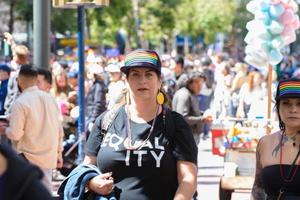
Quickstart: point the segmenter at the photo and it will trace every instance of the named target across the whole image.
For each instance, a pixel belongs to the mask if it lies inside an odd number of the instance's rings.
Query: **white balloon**
[[[251,1],[246,5],[246,9],[250,12],[254,14],[255,14],[256,10],[258,9],[258,5],[256,1]]]

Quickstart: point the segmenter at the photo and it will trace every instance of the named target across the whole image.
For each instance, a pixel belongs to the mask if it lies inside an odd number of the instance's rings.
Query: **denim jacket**
[[[86,193],[85,192],[86,185],[90,179],[100,174],[102,174],[101,173],[96,166],[92,165],[85,164],[81,164],[75,168],[63,182],[59,188],[58,193],[61,197],[62,195],[64,200],[117,200],[112,192],[110,195],[104,196],[99,195],[90,192]]]

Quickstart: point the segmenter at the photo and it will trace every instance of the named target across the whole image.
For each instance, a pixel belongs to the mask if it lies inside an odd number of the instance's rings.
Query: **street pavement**
[[[198,200],[219,200],[219,183],[220,179],[223,174],[224,161],[223,157],[217,155],[213,155],[211,151],[212,147],[211,137],[206,140],[201,140],[198,146],[198,184],[197,188],[198,194]],[[231,200],[249,200],[250,196],[250,192],[233,192]]]

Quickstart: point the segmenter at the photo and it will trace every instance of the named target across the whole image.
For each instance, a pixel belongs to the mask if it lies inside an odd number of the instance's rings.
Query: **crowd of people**
[[[156,51],[139,49],[122,56],[106,58],[91,49],[87,49],[85,67],[85,127],[87,139],[84,162],[75,168],[61,186],[60,195],[66,199],[75,195],[82,196],[87,189],[91,194],[104,195],[111,194],[110,198],[123,199],[197,199],[197,147],[200,143],[201,138],[205,140],[209,137],[211,123],[216,119],[225,118],[254,118],[258,116],[267,116],[268,75],[266,70],[259,70],[242,62],[233,61],[226,53],[207,54],[188,56],[172,56],[165,54],[158,55]],[[74,61],[68,62],[62,57],[52,57],[49,69],[30,64],[30,52],[25,45],[16,45],[10,33],[5,33],[7,43],[11,46],[13,57],[10,62],[0,64],[0,135],[1,139],[0,160],[4,165],[0,167],[0,195],[7,197],[12,194],[4,192],[8,182],[9,166],[14,166],[24,162],[28,169],[32,169],[33,182],[39,187],[52,192],[52,169],[63,167],[64,141],[71,137],[76,138],[76,131],[70,129],[77,124],[78,62]],[[296,56],[285,59],[273,74],[274,101],[279,118],[281,131],[270,137],[266,137],[259,143],[256,181],[254,185],[253,198],[259,199],[261,189],[266,190],[269,197],[278,196],[277,189],[282,187],[265,188],[262,183],[264,179],[270,181],[265,174],[274,169],[265,170],[265,167],[277,165],[276,159],[280,156],[279,168],[283,162],[287,166],[291,159],[286,158],[282,161],[282,154],[289,151],[290,146],[282,147],[283,143],[294,142],[298,146],[298,125],[289,122],[288,108],[298,105],[297,95],[286,95],[289,99],[276,88],[280,79],[299,78],[298,61]],[[13,146],[18,155],[8,156],[9,146]],[[83,187],[70,187],[79,180],[85,180]],[[273,161],[267,159],[270,153],[274,157]],[[42,185],[35,180],[42,179]],[[47,196],[48,192],[39,194]],[[30,186],[26,190],[34,190]],[[277,145],[277,138],[281,138]],[[287,189],[294,195],[294,191]]]

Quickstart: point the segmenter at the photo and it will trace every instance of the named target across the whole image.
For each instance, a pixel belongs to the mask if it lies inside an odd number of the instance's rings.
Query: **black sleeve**
[[[193,163],[197,165],[198,148],[193,137],[191,128],[180,114],[173,111],[172,114],[175,125],[174,138],[174,148],[173,153],[175,156],[177,160],[186,161],[192,162]]]
[[[102,142],[103,136],[101,133],[101,121],[103,117],[106,112],[105,112],[100,115],[100,116],[96,118],[94,125],[86,143],[85,152],[86,155],[91,156],[97,156],[99,150]]]
[[[52,196],[51,195],[47,189],[43,186],[40,180],[37,179],[33,181],[26,190],[23,198],[25,199],[36,200],[53,200]]]
[[[94,122],[96,118],[97,117],[106,110],[105,90],[105,88],[104,84],[97,83],[95,86],[94,101],[91,117],[91,122]]]

